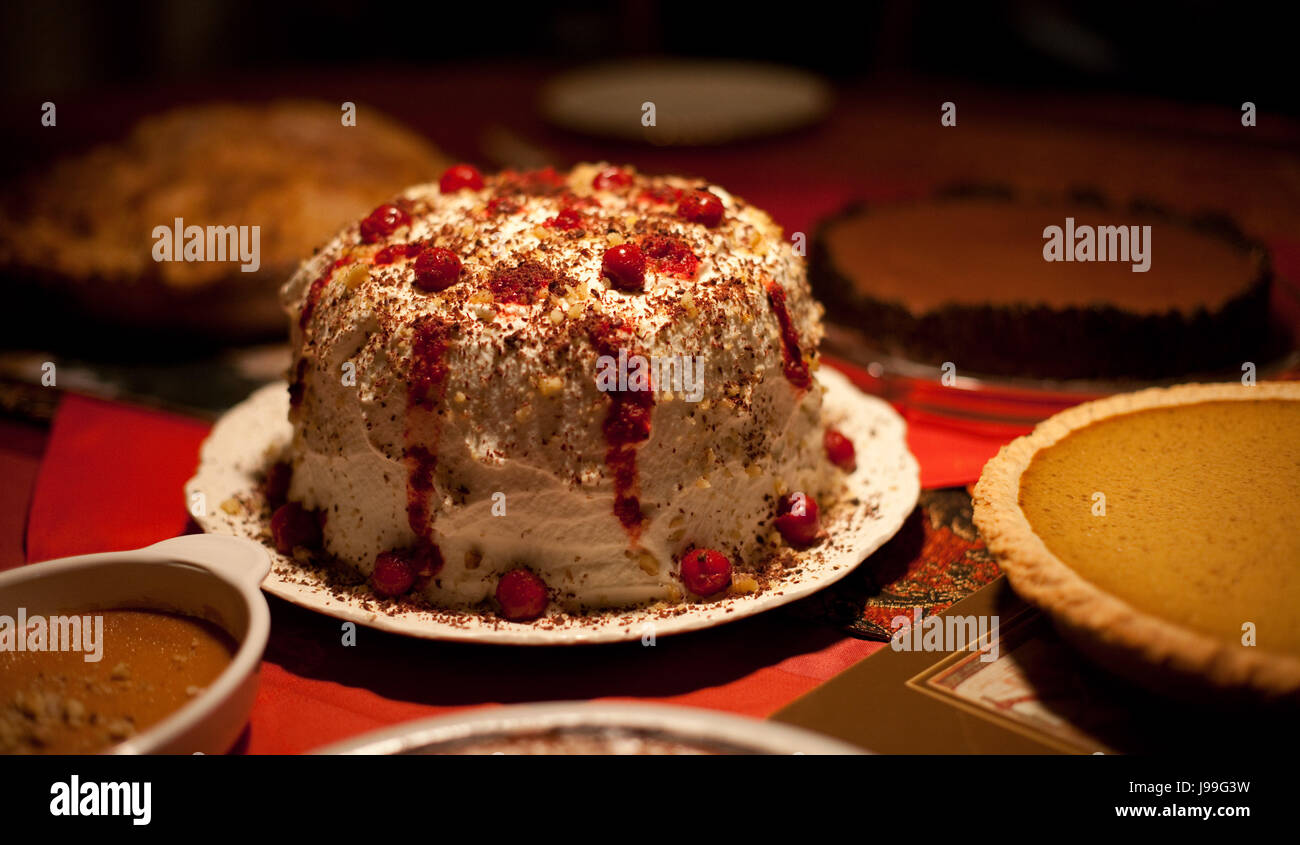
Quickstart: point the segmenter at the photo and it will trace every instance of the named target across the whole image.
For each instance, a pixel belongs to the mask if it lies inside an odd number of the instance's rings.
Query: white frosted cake
[[[274,525],[281,550],[312,544],[361,571],[379,595],[419,594],[439,607],[492,606],[508,620],[532,619],[552,607],[576,610],[698,598],[753,587],[752,573],[784,546],[819,543],[816,500],[837,488],[853,447],[824,429],[816,371],[822,309],[810,296],[804,265],[768,215],[715,186],[682,178],[641,176],[626,168],[584,164],[566,174],[548,170],[485,177],[466,165],[452,168],[439,183],[414,187],[340,234],[298,270],[281,292],[292,322],[290,483]]]

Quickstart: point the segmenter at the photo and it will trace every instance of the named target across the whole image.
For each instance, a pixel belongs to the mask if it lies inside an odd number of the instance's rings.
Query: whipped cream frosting
[[[280,292],[292,328],[292,499],[325,512],[325,550],[369,575],[377,554],[427,541],[437,544],[446,563],[424,593],[439,606],[469,606],[491,597],[501,573],[524,565],[542,578],[555,601],[570,610],[684,598],[676,561],[690,547],[716,548],[740,571],[765,564],[782,541],[771,528],[778,497],[790,491],[822,496],[837,478],[822,449],[821,388],[807,373],[816,368],[822,309],[809,292],[804,265],[768,215],[714,185],[676,177],[647,177],[628,170],[606,189],[593,186],[605,165],[580,165],[570,172],[504,173],[486,178],[483,187],[442,193],[437,184],[414,186],[393,201],[405,221],[380,238],[352,224],[300,268]],[[666,390],[636,400],[598,388],[599,357],[621,352],[662,360],[688,356],[702,365],[700,402]],[[648,256],[644,291],[619,291],[601,273],[607,248],[636,242]],[[452,251],[463,265],[457,283],[432,293],[415,285],[415,256],[430,245]],[[678,196],[705,189],[720,198],[724,216],[715,228],[677,216]],[[621,435],[648,419],[648,438]]]

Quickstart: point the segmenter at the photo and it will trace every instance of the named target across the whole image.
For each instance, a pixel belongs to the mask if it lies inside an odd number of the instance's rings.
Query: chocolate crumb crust
[[[1260,361],[1277,351],[1268,313],[1273,270],[1265,247],[1249,238],[1224,214],[1181,215],[1151,200],[1136,200],[1124,206],[1113,204],[1096,190],[1076,189],[1062,196],[1022,193],[999,185],[952,185],[927,200],[876,206],[856,201],[820,223],[810,249],[810,282],[817,297],[826,304],[834,322],[856,332],[871,348],[934,366],[953,360],[967,374],[1054,379],[1162,379],[1196,373],[1236,370],[1245,361]],[[1147,314],[1133,312],[1112,304],[1060,307],[1028,302],[949,303],[917,313],[901,301],[873,297],[866,282],[856,280],[839,264],[828,244],[828,234],[837,224],[878,211],[962,201],[1017,204],[1065,202],[1090,210],[1135,215],[1186,229],[1250,255],[1256,264],[1252,277],[1242,278],[1239,292],[1220,305]]]

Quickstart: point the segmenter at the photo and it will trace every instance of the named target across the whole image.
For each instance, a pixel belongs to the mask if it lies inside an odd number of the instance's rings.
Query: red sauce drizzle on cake
[[[389,265],[400,259],[414,257],[428,244],[424,241],[416,241],[407,243],[389,245],[376,252],[372,260],[375,265]]]
[[[329,282],[335,270],[351,262],[351,257],[346,256],[336,260],[327,268],[323,274],[312,282],[307,293],[299,318],[300,329],[305,329],[312,317],[322,294]]]
[[[514,214],[521,210],[522,207],[520,203],[511,197],[503,196],[498,196],[489,200],[486,206],[486,215],[491,216],[506,214]]]
[[[783,358],[783,370],[788,381],[799,390],[807,390],[811,385],[811,377],[801,352],[798,337],[795,331],[787,307],[785,290],[775,281],[767,283],[766,288],[769,301],[776,315],[780,328]]]
[[[565,191],[562,196],[562,200],[564,208],[571,208],[581,210],[589,210],[598,209],[603,207],[599,199],[593,196],[579,196],[569,191]]]
[[[611,403],[603,427],[607,444],[606,463],[613,475],[615,490],[614,512],[622,525],[635,537],[643,520],[638,493],[638,475],[636,446],[648,438],[650,433],[650,420],[654,403],[653,394],[649,391],[611,392]]]
[[[637,446],[650,437],[654,397],[652,390],[615,390],[608,393],[611,401],[601,428],[607,445],[605,460],[613,479],[615,492],[614,513],[634,541],[637,537],[644,518],[640,505],[638,489]],[[626,346],[619,336],[629,331],[626,324],[600,318],[590,329],[590,339],[600,355],[618,356],[620,345]]]
[[[413,419],[422,414],[428,415],[434,422],[445,391],[449,370],[445,359],[449,344],[450,328],[433,317],[425,316],[417,320],[413,328],[412,362],[407,391],[408,416],[406,460],[408,465],[407,494],[408,523],[419,539],[428,542],[430,533],[429,516],[434,474],[437,464],[437,454],[423,443],[410,443]],[[435,424],[429,442],[436,442],[437,430]]]
[[[641,249],[652,269],[658,272],[684,278],[694,278],[700,261],[687,243],[679,238],[665,235],[651,235],[641,241]]]
[[[669,186],[659,186],[645,189],[638,196],[639,201],[665,205],[675,204],[680,200],[683,193],[681,189]]]
[[[533,195],[548,195],[560,192],[566,185],[565,175],[561,174],[551,165],[543,168],[526,171],[502,170],[498,180],[498,189],[503,192],[515,192]]]
[[[571,205],[560,210],[556,216],[545,221],[542,225],[548,228],[553,228],[568,231],[584,229],[585,223],[583,216],[579,210]]]
[[[419,538],[427,541],[429,533],[430,500],[433,487],[433,476],[437,463],[437,456],[423,445],[408,446],[406,456],[409,467],[407,489],[407,512],[409,525]]]

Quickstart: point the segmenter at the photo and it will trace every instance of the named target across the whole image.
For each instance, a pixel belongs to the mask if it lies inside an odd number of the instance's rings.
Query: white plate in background
[[[560,127],[585,134],[666,145],[706,145],[777,133],[815,123],[829,111],[833,98],[829,86],[818,76],[798,69],[761,63],[703,59],[620,62],[597,65],[567,72],[546,83],[540,94],[540,107],[544,118]],[[643,125],[644,103],[654,103],[655,126]]]

